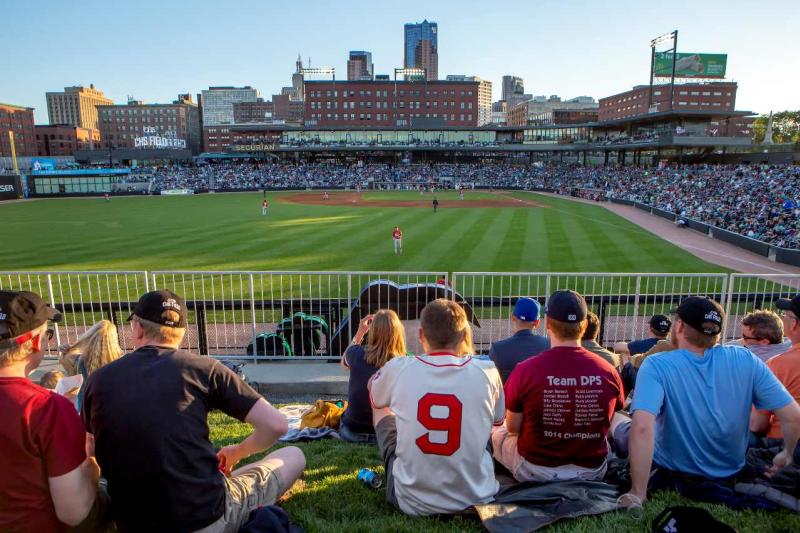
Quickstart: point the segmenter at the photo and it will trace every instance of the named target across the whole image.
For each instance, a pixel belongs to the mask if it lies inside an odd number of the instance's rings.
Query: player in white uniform
[[[420,337],[426,352],[422,355],[396,358],[388,363],[376,373],[370,384],[370,394],[376,431],[387,474],[387,500],[408,515],[428,515],[459,512],[473,505],[490,501],[499,489],[487,443],[493,427],[504,422],[505,409],[502,383],[498,371],[491,361],[463,354],[467,345],[472,352],[469,325],[464,309],[454,302],[440,298],[427,305],[421,315]]]

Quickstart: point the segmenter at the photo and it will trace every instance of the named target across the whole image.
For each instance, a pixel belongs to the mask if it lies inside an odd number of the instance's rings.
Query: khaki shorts
[[[249,518],[251,512],[260,507],[274,504],[287,488],[277,473],[277,464],[270,465],[270,461],[267,461],[255,467],[244,467],[248,469],[235,477],[225,478],[226,484],[226,498],[224,514],[215,522],[198,531],[197,533],[236,533]]]

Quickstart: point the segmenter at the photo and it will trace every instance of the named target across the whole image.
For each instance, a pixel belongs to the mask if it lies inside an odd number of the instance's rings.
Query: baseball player
[[[463,187],[460,186],[459,188],[459,192],[460,200],[464,201],[464,191]]]
[[[267,216],[268,212],[269,204],[267,199],[264,199],[262,202],[262,216]]]
[[[432,202],[432,204],[434,212],[435,213],[437,212],[439,204],[438,200],[435,197]]]
[[[394,249],[394,254],[402,254],[402,232],[399,227],[400,226],[395,226],[392,232],[392,236]]]
[[[326,190],[323,195],[323,200],[328,200],[329,198],[329,194]]]

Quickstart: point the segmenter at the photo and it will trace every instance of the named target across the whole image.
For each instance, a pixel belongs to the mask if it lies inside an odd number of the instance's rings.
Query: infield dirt
[[[432,205],[432,197],[427,195],[421,200],[393,200],[364,198],[362,194],[355,192],[331,192],[328,199],[324,198],[323,194],[319,192],[293,194],[282,197],[282,201],[300,204],[312,205],[357,206],[361,207],[422,208],[430,209]],[[547,208],[547,205],[529,200],[522,201],[509,197],[499,196],[495,199],[482,198],[478,199],[470,199],[468,193],[464,200],[455,200],[445,199],[439,201],[439,207],[444,209],[457,208],[527,208],[532,207]]]

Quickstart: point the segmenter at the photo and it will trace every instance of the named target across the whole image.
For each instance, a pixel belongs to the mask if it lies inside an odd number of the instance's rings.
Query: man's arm
[[[775,415],[778,417],[784,438],[784,449],[773,459],[773,467],[769,470],[770,475],[775,473],[780,469],[791,464],[795,448],[800,437],[800,407],[795,400],[780,409],[775,410]]]
[[[756,433],[763,433],[769,430],[770,425],[770,421],[772,413],[769,411],[753,409],[750,416],[750,422],[749,427],[751,432]]]
[[[89,457],[82,464],[73,470],[60,476],[48,478],[49,491],[53,502],[56,515],[60,521],[69,526],[75,526],[79,524],[87,517],[93,506],[95,501],[100,470],[95,460]]]
[[[632,484],[630,492],[644,502],[646,498],[652,464],[654,448],[654,437],[655,417],[652,413],[637,409],[633,414],[629,440],[629,459]]]
[[[257,401],[250,410],[245,419],[246,422],[254,427],[254,431],[240,443],[223,447],[218,453],[221,468],[225,474],[229,475],[239,461],[256,453],[260,453],[270,447],[283,435],[288,431],[288,423],[286,417],[262,398]]]
[[[519,434],[521,430],[522,426],[523,418],[523,413],[518,413],[508,410],[506,412],[506,427],[507,431],[511,434]]]

